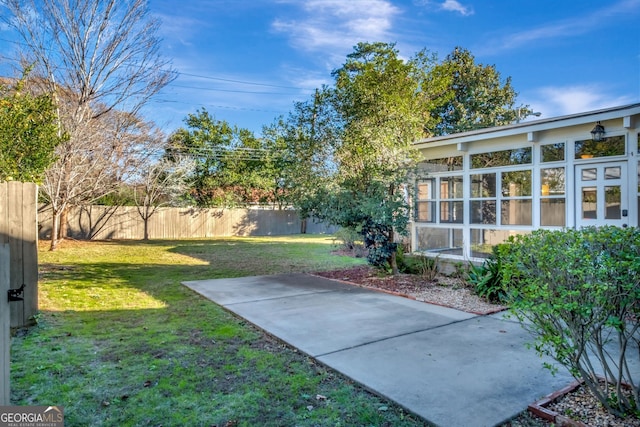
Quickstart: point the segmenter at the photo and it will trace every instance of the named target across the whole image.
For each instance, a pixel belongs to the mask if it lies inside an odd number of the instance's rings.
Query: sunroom
[[[589,226],[613,225],[623,227],[639,225],[640,188],[639,183],[640,167],[638,153],[640,146],[640,103],[623,106],[425,139],[414,143],[423,156],[415,184],[414,213],[411,225],[411,251],[437,255],[455,261],[480,261],[490,254],[493,246],[504,241],[510,236],[542,228],[556,229]]]

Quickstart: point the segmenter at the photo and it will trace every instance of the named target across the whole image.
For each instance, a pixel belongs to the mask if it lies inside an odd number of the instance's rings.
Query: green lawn
[[[64,405],[66,426],[406,426],[424,425],[420,420],[272,338],[181,285],[180,281],[289,272],[303,272],[341,268],[365,262],[360,259],[332,255],[332,239],[326,236],[282,237],[139,242],[64,242],[56,252],[47,251],[47,241],[40,245],[40,312],[37,326],[19,333],[12,341],[11,387],[13,405]]]

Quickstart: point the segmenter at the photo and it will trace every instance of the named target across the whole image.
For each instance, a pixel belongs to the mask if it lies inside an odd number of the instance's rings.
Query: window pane
[[[462,251],[463,233],[461,229],[419,227],[417,230],[417,251],[429,251],[448,254],[463,255]]]
[[[463,198],[463,179],[462,175],[457,177],[451,177],[441,178],[440,183],[440,198],[443,199]]]
[[[503,200],[501,206],[501,225],[532,225],[532,200]]]
[[[582,172],[582,178],[581,176],[582,181],[591,181],[596,180],[597,176],[597,169],[593,168],[588,168],[590,169],[583,169]]]
[[[562,168],[550,168],[541,170],[541,196],[550,196],[565,195],[565,168],[561,167]]]
[[[471,223],[476,224],[496,224],[496,201],[492,200],[484,200],[482,201],[471,201]]]
[[[620,179],[621,177],[621,167],[606,167],[604,172],[605,178],[605,180],[616,179]]]
[[[416,205],[416,221],[421,222],[435,222],[435,202],[418,202]]]
[[[605,186],[605,219],[621,219],[621,191],[620,186]]]
[[[531,170],[522,171],[502,172],[502,195],[506,197],[513,197],[530,196],[532,195],[531,186]]]
[[[546,145],[541,146],[541,156],[542,162],[546,162],[561,161],[565,160],[565,143],[559,143]]]
[[[417,187],[417,200],[429,200],[433,198],[433,180],[424,181],[418,182]]]
[[[625,138],[622,134],[621,136],[608,137],[603,139],[602,141],[585,140],[577,141],[575,143],[575,159],[583,159],[597,157],[601,157],[623,155],[625,154]]]
[[[455,202],[440,202],[440,223],[463,223],[463,201],[457,201]]]
[[[566,213],[566,204],[564,198],[543,198],[540,205],[541,219],[541,226],[566,226],[566,221],[565,217]]]
[[[532,162],[531,147],[486,153],[482,153],[471,155],[471,168],[486,168],[491,167],[524,164],[529,164]]]
[[[481,229],[471,229],[471,256],[473,257],[486,258],[492,254],[492,247],[496,245],[504,242],[511,236],[522,234],[530,234],[526,231],[503,230]]]
[[[423,171],[433,173],[437,172],[456,171],[463,169],[463,156],[455,156],[446,158],[426,160],[419,163],[419,169]]]
[[[471,175],[471,197],[475,198],[479,198],[496,197],[496,173],[491,173],[489,174],[477,174]]]
[[[582,190],[582,205],[581,209],[582,213],[582,219],[597,219],[597,191],[596,187],[584,187]]]

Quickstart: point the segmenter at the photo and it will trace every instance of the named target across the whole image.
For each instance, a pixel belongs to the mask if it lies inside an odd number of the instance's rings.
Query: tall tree
[[[1,17],[21,38],[21,56],[24,63],[34,63],[34,70],[41,78],[33,81],[42,85],[42,90],[52,95],[57,105],[60,121],[70,138],[68,142],[59,146],[56,152],[58,159],[52,170],[54,175],[47,178],[52,184],[42,187],[53,207],[54,230],[58,228],[61,217],[69,205],[83,203],[112,191],[111,187],[102,187],[94,181],[76,178],[87,174],[87,162],[95,163],[98,152],[105,153],[107,141],[86,139],[88,130],[93,136],[98,128],[109,129],[108,124],[98,123],[111,113],[118,110],[135,116],[141,107],[171,81],[174,75],[159,54],[158,21],[149,17],[148,5],[145,0],[0,0],[6,11]],[[50,248],[55,249],[59,236],[53,233]],[[74,187],[89,184],[84,189]]]
[[[167,154],[170,158],[176,155],[188,155],[196,161],[192,179],[191,196],[199,207],[223,206],[238,206],[250,204],[272,203],[278,182],[273,175],[273,170],[269,167],[267,151],[263,141],[257,138],[251,131],[231,125],[225,121],[216,120],[206,109],[202,109],[193,114],[189,114],[185,120],[186,128],[180,128],[170,136],[171,145]]]
[[[50,96],[45,94],[34,95],[25,90],[25,82],[24,77],[12,85],[0,85],[0,181],[9,180],[16,180],[26,182],[41,182],[44,176],[45,171],[55,160],[55,148],[67,138],[59,132],[55,107]]]
[[[340,138],[340,123],[330,102],[332,90],[326,87],[315,91],[314,95],[309,101],[295,103],[293,110],[287,117],[280,117],[277,121],[263,129],[263,138],[274,169],[274,176],[278,178],[280,192],[283,202],[296,208],[304,222],[309,215],[320,189],[326,186],[335,171],[335,149]]]
[[[316,207],[318,216],[336,224],[361,230],[369,250],[369,261],[376,265],[388,264],[397,274],[395,236],[406,234],[410,207],[405,190],[417,158],[417,151],[412,148],[412,142],[425,136],[425,132],[435,124],[436,119],[429,114],[432,110],[447,99],[447,78],[436,72],[434,57],[423,51],[407,61],[400,58],[394,44],[378,43],[359,43],[343,66],[334,72],[335,86],[330,101],[335,111],[340,137],[335,150],[336,172],[332,188],[328,188]]]
[[[438,67],[442,69],[441,72],[452,77],[450,88],[453,93],[453,98],[445,104],[434,109],[432,115],[438,122],[433,133],[437,135],[444,135],[488,127],[508,124],[524,118],[533,112],[526,106],[515,106],[517,94],[512,86],[510,76],[503,80],[500,74],[494,65],[477,64],[473,55],[466,49],[457,46],[444,60]]]

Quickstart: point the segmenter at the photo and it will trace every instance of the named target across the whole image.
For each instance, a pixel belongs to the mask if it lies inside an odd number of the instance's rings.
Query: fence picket
[[[301,222],[296,211],[290,210],[248,209],[219,209],[173,208],[166,207],[158,209],[149,220],[149,239],[180,239],[237,236],[256,236],[300,234]],[[90,235],[97,240],[113,239],[117,240],[142,239],[144,235],[144,224],[135,207],[129,206],[119,207],[116,212],[109,216],[104,214],[113,207],[101,206],[92,206],[82,210],[78,208],[72,208],[69,214],[69,237],[83,239]],[[51,228],[51,211],[45,207],[41,207],[39,217],[41,230],[40,238],[50,238]],[[324,225],[312,220],[308,220],[307,233],[313,234],[331,233],[335,231],[334,227]],[[101,223],[99,229],[91,230],[91,224]]]

